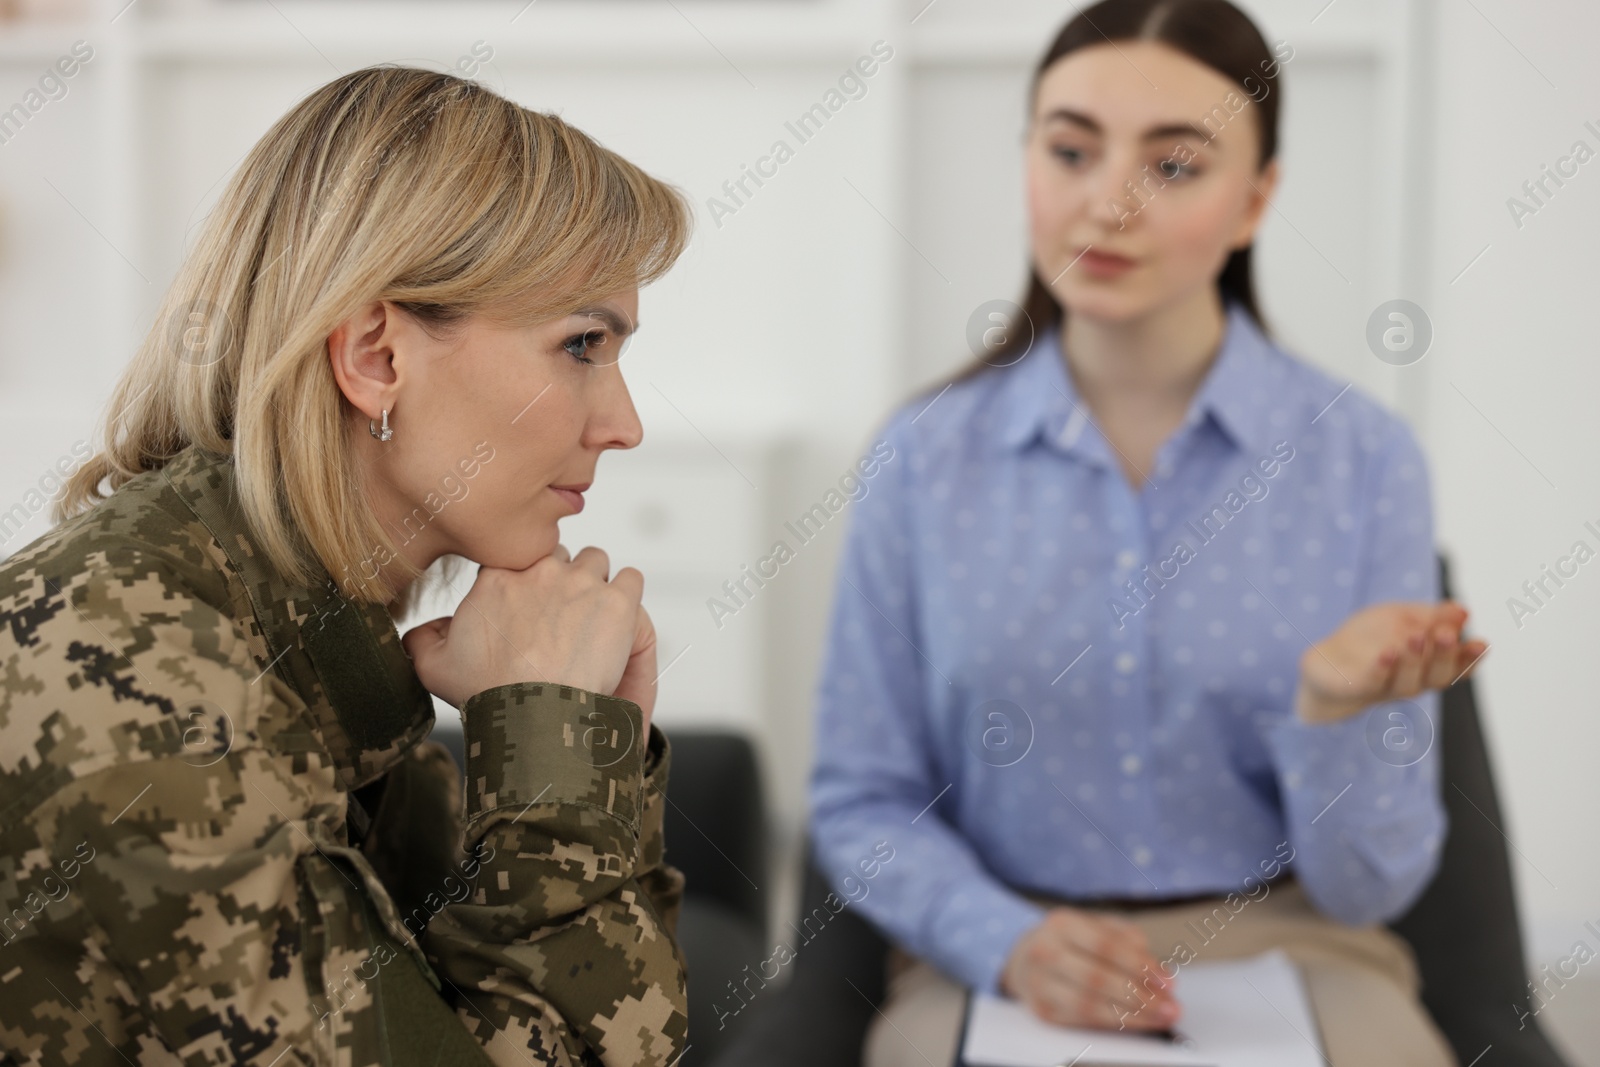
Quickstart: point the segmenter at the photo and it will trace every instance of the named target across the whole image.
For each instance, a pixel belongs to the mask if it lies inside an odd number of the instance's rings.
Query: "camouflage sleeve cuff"
[[[653,724],[644,763],[643,802],[640,836],[640,871],[648,871],[659,866],[663,862],[664,846],[663,829],[671,751],[666,735]]]
[[[634,702],[572,687],[525,682],[491,688],[468,698],[462,709],[466,756],[466,817],[470,822],[499,809],[519,813],[535,804],[578,804],[599,809],[624,822],[636,836],[640,831],[647,746],[640,742],[642,711]]]

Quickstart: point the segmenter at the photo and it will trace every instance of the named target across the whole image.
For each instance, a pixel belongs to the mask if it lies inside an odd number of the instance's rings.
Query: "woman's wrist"
[[[1314,725],[1336,722],[1358,714],[1366,709],[1368,702],[1360,698],[1336,698],[1315,692],[1302,681],[1297,686],[1293,706],[1294,713],[1301,722]]]

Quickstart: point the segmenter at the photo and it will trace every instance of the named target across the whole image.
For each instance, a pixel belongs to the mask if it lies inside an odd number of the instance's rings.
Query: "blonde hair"
[[[295,582],[310,582],[319,561],[352,599],[388,603],[419,575],[368,505],[348,440],[351,407],[333,378],[325,343],[335,326],[368,302],[390,300],[427,326],[449,327],[478,312],[510,326],[542,321],[613,292],[644,285],[667,271],[687,244],[691,215],[685,197],[557,118],[521,107],[466,79],[426,70],[385,65],[352,72],[316,90],[278,121],[254,147],[228,185],[160,306],[156,321],[117,385],[105,414],[104,447],[71,477],[54,509],[57,522],[86,509],[131,478],[162,466],[190,444],[233,455],[243,513],[274,567]],[[403,578],[359,580],[337,562],[368,559],[381,547],[393,555]]]

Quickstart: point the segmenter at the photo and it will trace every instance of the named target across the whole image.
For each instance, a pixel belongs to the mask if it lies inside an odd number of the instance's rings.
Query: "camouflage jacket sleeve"
[[[666,740],[663,735],[658,744],[653,736],[647,753],[644,784],[644,805],[641,823],[641,865],[640,884],[655,903],[657,912],[675,939],[685,881],[682,873],[665,862],[664,819],[667,804],[666,793],[670,756]],[[652,735],[659,732],[652,725]]]
[[[157,557],[119,548],[94,568],[53,582],[36,574],[25,657],[12,658],[1,703],[8,740],[40,735],[37,764],[21,763],[30,782],[0,829],[6,841],[0,904],[11,916],[0,976],[0,1044],[29,1064],[211,1063],[364,1065],[391,1062],[385,1021],[375,1006],[376,986],[403,973],[419,983],[429,971],[419,949],[407,947],[392,903],[366,858],[344,841],[347,798],[301,697],[270,670],[261,670],[231,617],[189,591]]]
[[[479,692],[462,707],[466,750],[465,842],[475,882],[470,896],[455,903],[437,896],[426,904],[434,914],[421,941],[463,1020],[497,1063],[668,1067],[685,1048],[687,1016],[684,968],[672,932],[682,877],[662,864],[661,813],[670,754],[663,735],[653,728],[646,744],[640,742],[641,711],[633,702],[565,687],[520,683]]]

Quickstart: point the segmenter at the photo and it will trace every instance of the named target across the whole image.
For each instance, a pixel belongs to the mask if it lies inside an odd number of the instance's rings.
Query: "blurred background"
[[[790,884],[803,825],[813,689],[845,510],[736,613],[713,612],[709,602],[751,565],[871,447],[876,426],[896,404],[971,358],[967,324],[985,302],[1020,298],[1025,258],[1020,152],[1028,74],[1054,31],[1077,7],[1065,0],[512,0],[452,4],[380,0],[0,0],[0,558],[46,531],[52,469],[95,445],[99,412],[199,225],[244,152],[297,99],[334,76],[379,61],[452,69],[535,109],[555,112],[689,195],[698,213],[693,243],[673,273],[642,296],[642,330],[623,363],[647,432],[638,451],[606,456],[584,515],[563,525],[567,545],[597,544],[647,574],[646,600],[663,641],[659,723],[734,728],[755,741],[764,769],[777,886]],[[1600,564],[1582,569],[1533,615],[1515,618],[1507,602],[1600,521],[1595,239],[1600,235],[1600,131],[1600,8],[1571,0],[1254,0],[1244,3],[1271,43],[1285,42],[1283,184],[1257,247],[1266,315],[1282,343],[1396,408],[1417,428],[1431,458],[1440,543],[1491,652],[1477,673],[1534,974],[1596,939],[1600,918],[1600,655]],[[1579,1062],[1600,1065],[1600,967],[1583,967],[1541,1014]],[[1379,359],[1366,341],[1369,316],[1394,298],[1416,303],[1433,331],[1426,353],[1401,367]],[[869,54],[876,73],[803,142],[788,127]],[[794,154],[735,198],[727,191],[782,139]],[[1560,181],[1526,192],[1581,141],[1589,148]],[[452,610],[444,594],[409,623]]]

